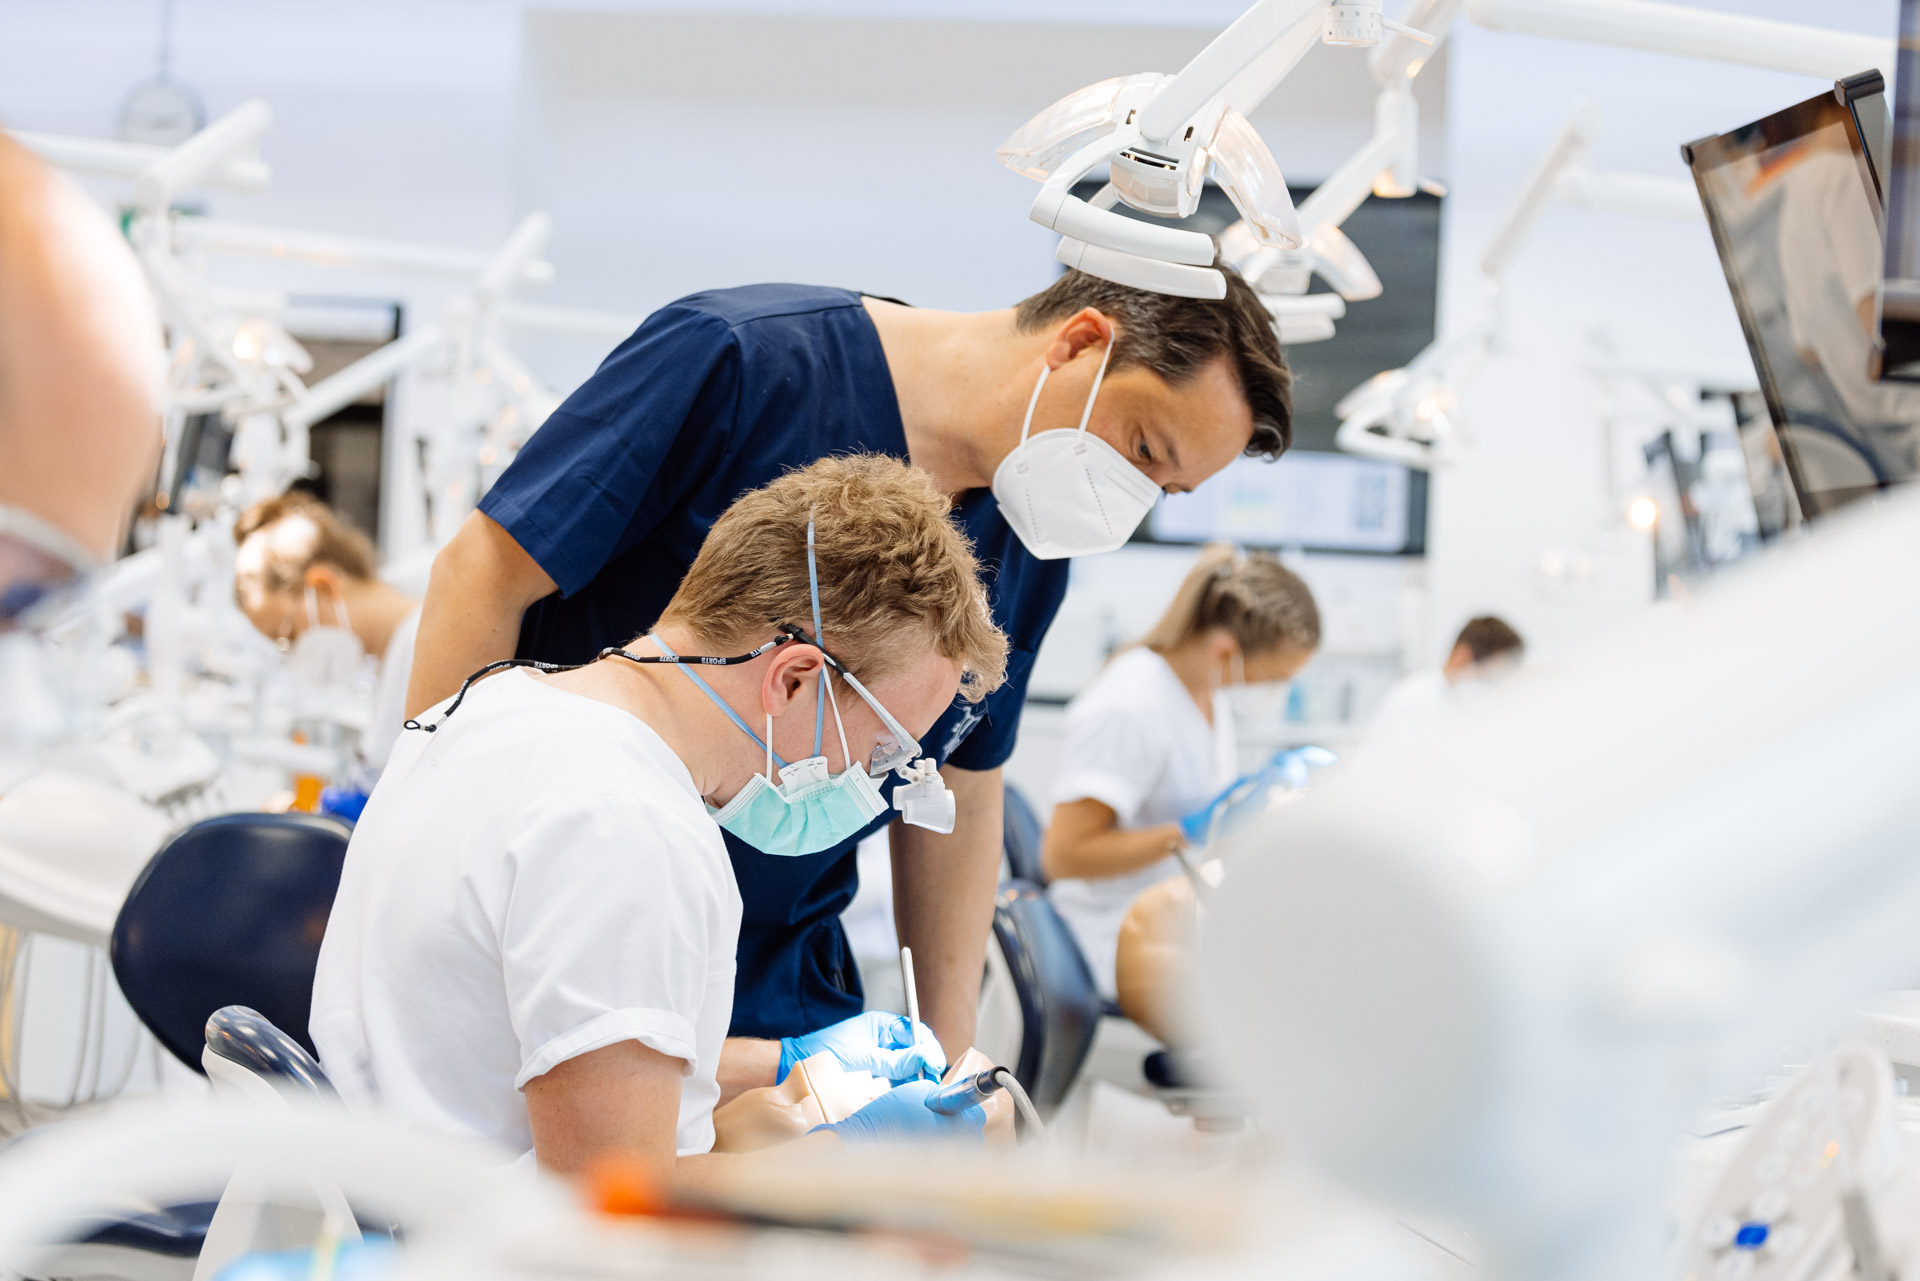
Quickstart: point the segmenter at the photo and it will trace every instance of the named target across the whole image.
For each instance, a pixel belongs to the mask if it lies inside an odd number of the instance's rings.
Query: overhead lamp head
[[[1419,370],[1417,366],[1380,372],[1336,403],[1335,414],[1340,420],[1335,442],[1342,451],[1426,470],[1451,460],[1452,439],[1458,405],[1453,388],[1434,372]]]
[[[1044,183],[1062,162],[1090,143],[1114,131],[1126,110],[1136,110],[1168,77],[1160,73],[1145,73],[1132,76],[1110,78],[1074,91],[1054,103],[1016,130],[996,151],[996,159],[1015,172]],[[1119,103],[1124,90],[1127,101],[1125,109]]]
[[[1242,114],[1213,97],[1167,138],[1149,141],[1140,133],[1139,117],[1171,77],[1145,74],[1098,82],[1058,101],[1016,131],[995,153],[1007,167],[1046,184],[1029,213],[1033,220],[1102,254],[1088,255],[1063,243],[1061,252],[1086,260],[1081,268],[1132,285],[1136,280],[1106,274],[1112,268],[1140,278],[1162,275],[1151,268],[1136,269],[1109,255],[1201,270],[1218,280],[1203,292],[1180,271],[1177,288],[1159,290],[1193,296],[1224,297],[1224,277],[1214,270],[1212,241],[1198,233],[1144,224],[1111,211],[1119,200],[1141,213],[1168,220],[1189,217],[1197,208],[1206,177],[1213,177],[1241,213],[1249,233],[1262,247],[1296,249],[1305,239],[1281,170],[1262,139]],[[1074,185],[1103,164],[1109,172],[1104,204],[1082,200],[1071,193]]]

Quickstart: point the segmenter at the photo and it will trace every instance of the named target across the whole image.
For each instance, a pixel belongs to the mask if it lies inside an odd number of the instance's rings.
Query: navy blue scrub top
[[[654,312],[536,432],[479,505],[550,575],[560,589],[526,611],[518,656],[568,664],[586,661],[605,646],[625,643],[651,628],[690,567],[712,523],[738,496],[827,455],[857,451],[907,457],[907,446],[886,355],[857,291],[775,283],[694,294]],[[771,857],[725,834],[743,904],[732,1034],[759,1038],[798,1035],[849,1017],[862,1009],[862,985],[839,919],[858,886],[854,841],[808,857]],[[1039,561],[1017,540],[986,489],[960,494],[954,510],[981,563],[993,615],[1010,639],[1006,684],[976,705],[957,699],[922,742],[935,759],[978,771],[1003,765],[1014,745],[1034,654],[1065,594],[1068,561]],[[883,815],[862,836],[887,825]]]

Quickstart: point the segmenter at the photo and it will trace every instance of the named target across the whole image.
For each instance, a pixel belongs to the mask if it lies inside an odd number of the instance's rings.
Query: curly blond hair
[[[879,454],[823,458],[742,496],[717,520],[660,621],[685,627],[721,652],[739,652],[765,641],[783,623],[813,633],[806,555],[807,523],[814,522],[823,645],[868,685],[908,666],[930,641],[937,653],[962,663],[964,697],[977,701],[1004,681],[1008,641],[993,620],[970,543],[950,519],[951,502],[923,470]]]

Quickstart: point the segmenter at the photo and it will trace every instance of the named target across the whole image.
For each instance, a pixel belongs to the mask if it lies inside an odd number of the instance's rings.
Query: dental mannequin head
[[[52,538],[92,561],[106,561],[117,551],[139,491],[153,479],[161,441],[159,410],[165,352],[154,303],[134,255],[104,213],[74,185],[14,142],[0,135],[0,512],[24,513],[25,520],[54,531]],[[0,549],[0,597],[15,574],[31,570]]]
[[[831,773],[865,767],[887,731],[880,718],[839,673],[831,674],[831,700],[821,715],[821,675],[827,666],[816,638],[915,739],[924,735],[958,695],[976,701],[1003,681],[1008,643],[991,617],[970,546],[949,519],[950,502],[925,473],[889,457],[845,456],[823,459],[742,497],[719,518],[652,634],[682,655],[742,655],[796,627],[810,639],[790,641],[745,664],[690,667],[751,730],[764,738],[770,721],[773,751],[787,763],[815,756],[816,737]],[[767,766],[764,748],[744,733],[682,671],[617,663],[600,663],[556,681],[623,690],[620,696],[682,756],[707,802],[722,807]],[[813,522],[820,619],[816,634],[808,573],[807,526]],[[626,647],[637,654],[650,651],[644,636]]]

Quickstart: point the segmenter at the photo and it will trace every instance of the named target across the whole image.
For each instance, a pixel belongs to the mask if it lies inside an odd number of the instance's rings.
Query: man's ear
[[[776,649],[762,679],[760,692],[763,711],[777,718],[781,716],[803,697],[810,686],[817,683],[824,660],[819,650],[811,645],[791,644]]]
[[[1114,323],[1100,311],[1091,307],[1085,307],[1068,319],[1057,329],[1053,342],[1049,346],[1044,356],[1051,370],[1056,371],[1089,348],[1093,348],[1095,353],[1112,341],[1116,331]]]

